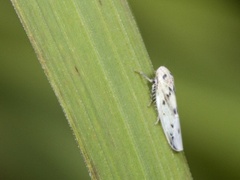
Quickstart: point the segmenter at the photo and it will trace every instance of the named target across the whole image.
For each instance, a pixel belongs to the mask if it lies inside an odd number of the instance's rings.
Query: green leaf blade
[[[86,164],[93,179],[192,179],[183,153],[175,153],[169,147],[160,126],[153,125],[157,116],[153,107],[147,108],[150,97],[150,91],[146,81],[133,71],[140,70],[153,73],[152,66],[137,28],[126,1],[79,1],[75,0],[69,1],[43,1],[28,2],[20,0],[11,0],[23,24],[40,62],[55,92],[64,111],[85,159]]]

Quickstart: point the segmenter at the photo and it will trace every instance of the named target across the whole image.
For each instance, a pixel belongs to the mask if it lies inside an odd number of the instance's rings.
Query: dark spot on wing
[[[175,107],[173,110],[174,114],[177,114],[177,109]]]
[[[172,123],[171,125],[172,129],[174,126]]]
[[[163,100],[162,104],[165,105],[165,101]]]
[[[169,91],[172,91],[171,87],[169,87]]]
[[[164,80],[167,76],[167,74],[164,74],[163,77]]]
[[[178,127],[178,132],[180,135],[180,129]]]

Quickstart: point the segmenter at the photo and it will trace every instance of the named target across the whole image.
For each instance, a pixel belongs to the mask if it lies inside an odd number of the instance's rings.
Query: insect
[[[175,93],[174,80],[173,76],[167,68],[163,66],[161,66],[157,69],[155,78],[151,79],[148,77],[142,72],[137,72],[153,84],[152,87],[152,97],[151,104],[153,101],[156,105],[157,110],[158,114],[157,120],[155,124],[157,124],[160,120],[165,135],[169,144],[173,150],[178,151],[183,151],[182,138],[181,134],[181,130],[178,112],[177,111],[177,106]]]

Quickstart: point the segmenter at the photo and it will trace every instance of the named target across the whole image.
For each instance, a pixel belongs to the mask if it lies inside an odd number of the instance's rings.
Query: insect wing
[[[178,151],[182,151],[183,149],[180,124],[178,113],[177,110],[177,106],[175,92],[174,83],[174,79],[169,70],[163,66],[162,66],[157,70],[156,75],[157,82],[156,87],[156,103],[159,116],[165,135],[170,145],[174,150]]]
[[[175,115],[172,110],[172,108],[170,108],[169,101],[165,99],[164,93],[162,91],[158,91],[160,92],[157,92],[156,103],[157,107],[158,115],[160,119],[162,127],[168,142],[172,148],[176,151],[181,151],[183,150],[182,141],[180,124],[178,115]]]

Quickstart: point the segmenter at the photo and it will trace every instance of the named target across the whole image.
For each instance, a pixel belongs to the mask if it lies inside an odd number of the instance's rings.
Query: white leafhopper
[[[156,124],[160,121],[165,135],[169,144],[173,150],[178,151],[183,151],[182,138],[181,134],[181,130],[178,112],[177,109],[176,97],[175,93],[174,80],[173,76],[167,68],[163,66],[162,66],[157,69],[155,78],[151,79],[141,72],[137,72],[153,84],[152,87],[152,102],[156,103],[157,110],[158,114],[158,116]]]

